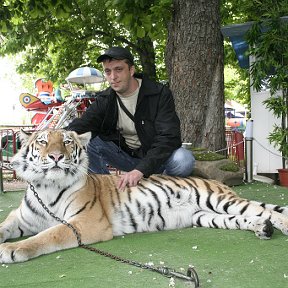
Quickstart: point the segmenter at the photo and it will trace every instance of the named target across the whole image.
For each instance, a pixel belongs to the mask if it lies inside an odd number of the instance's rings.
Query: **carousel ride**
[[[226,129],[229,129],[233,131],[244,132],[246,127],[246,121],[247,115],[245,107],[235,101],[231,100],[226,100],[225,105],[225,123]]]
[[[69,124],[75,117],[79,117],[89,106],[95,99],[98,93],[88,88],[89,85],[97,83],[104,83],[104,77],[100,71],[92,67],[81,67],[72,71],[65,80],[68,85],[69,95],[64,98],[61,95],[60,89],[54,89],[53,84],[50,80],[46,82],[42,79],[37,79],[35,82],[35,87],[38,92],[34,95],[27,93],[21,93],[19,99],[22,106],[28,111],[33,111],[35,113],[31,120],[31,124],[35,125],[37,130],[48,128],[60,128]]]

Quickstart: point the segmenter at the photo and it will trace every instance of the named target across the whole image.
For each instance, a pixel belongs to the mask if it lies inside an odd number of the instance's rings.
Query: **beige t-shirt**
[[[126,143],[130,148],[135,149],[139,148],[141,145],[136,131],[134,122],[127,115],[120,106],[117,100],[119,114],[118,112],[118,121],[117,125],[119,130],[120,128],[121,133],[124,138]],[[137,79],[139,85],[137,89],[130,95],[123,97],[119,94],[118,94],[121,100],[129,112],[133,115],[135,114],[136,107],[138,96],[142,81],[142,79],[135,78]]]

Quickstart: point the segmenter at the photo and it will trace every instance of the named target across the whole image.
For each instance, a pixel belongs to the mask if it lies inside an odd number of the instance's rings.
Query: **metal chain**
[[[198,275],[194,268],[190,267],[187,270],[187,275],[183,274],[165,266],[161,267],[155,267],[132,260],[126,259],[121,257],[99,249],[88,245],[83,244],[81,240],[81,236],[78,230],[71,224],[55,215],[45,204],[39,196],[34,187],[30,182],[30,187],[35,197],[40,204],[47,213],[53,218],[57,221],[70,228],[73,232],[77,240],[78,246],[82,248],[99,254],[100,255],[104,256],[117,261],[144,269],[159,273],[164,276],[169,277],[176,277],[180,279],[190,281],[188,282],[194,283],[194,287],[196,288],[200,287]]]
[[[78,246],[82,246],[83,245],[81,239],[80,233],[78,231],[73,225],[69,223],[65,220],[60,218],[53,213],[45,204],[39,196],[34,187],[30,182],[30,188],[32,191],[34,195],[40,204],[47,213],[53,218],[57,221],[63,224],[71,229],[76,237],[78,245]]]
[[[244,141],[239,141],[241,142],[237,142],[236,144],[233,144],[224,148],[217,150],[212,151],[210,150],[201,151],[197,151],[198,154],[204,154],[208,152],[211,153],[217,153],[225,151],[230,149],[231,150],[233,148],[235,148],[240,145],[244,143]]]

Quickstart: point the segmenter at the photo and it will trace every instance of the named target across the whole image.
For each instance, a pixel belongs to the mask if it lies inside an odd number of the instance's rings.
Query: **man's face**
[[[103,67],[105,75],[106,80],[108,81],[113,90],[124,96],[129,94],[133,92],[132,89],[132,83],[133,77],[135,70],[134,66],[129,67],[129,65],[123,60],[108,60],[108,59],[103,61]]]

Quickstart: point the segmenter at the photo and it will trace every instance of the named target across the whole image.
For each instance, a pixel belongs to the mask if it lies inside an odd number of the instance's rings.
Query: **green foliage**
[[[250,89],[249,82],[249,74],[248,70],[244,69],[237,69],[229,64],[225,66],[224,71],[224,77],[225,91],[224,89],[225,95],[225,99],[231,99],[243,104],[249,104],[250,100],[250,96],[249,89]]]
[[[167,26],[173,13],[172,0],[75,0],[71,1],[65,0],[5,0],[0,8],[0,33],[4,38],[0,50],[0,55],[15,54],[22,53],[22,61],[19,65],[18,72],[49,78],[55,82],[62,82],[72,70],[80,66],[89,65],[101,69],[101,65],[96,63],[97,56],[106,48],[112,45],[120,45],[127,46],[135,54],[137,70],[143,70],[143,62],[156,67],[157,76],[158,80],[167,80],[167,73],[164,60],[167,34]],[[281,11],[281,15],[288,14],[286,1],[266,0],[262,1],[252,0],[222,0],[221,11],[222,25],[241,23],[262,18],[271,10],[276,11]],[[225,97],[243,103],[249,103],[249,80],[248,71],[239,67],[234,51],[229,42],[225,40],[225,66],[229,67],[225,73]],[[145,44],[144,39],[148,39],[153,45],[155,59],[152,59],[153,55],[144,52],[152,48]]]
[[[191,149],[196,160],[199,161],[217,161],[222,160],[227,158],[224,155],[217,153],[209,151],[203,148],[195,148]],[[237,172],[239,171],[239,167],[238,166],[235,162],[232,161],[224,164],[218,168],[223,171]]]
[[[238,172],[240,169],[238,165],[234,162],[230,161],[232,162],[226,163],[227,164],[220,166],[222,167],[219,167],[220,170],[225,171],[234,172]]]
[[[225,156],[214,152],[208,151],[197,151],[193,149],[193,154],[196,160],[199,161],[215,161],[225,159]]]
[[[106,9],[115,9],[116,22],[123,24],[125,28],[133,34],[140,38],[147,36],[154,40],[165,39],[167,32],[166,28],[167,24],[171,17],[172,0],[140,0],[136,1],[128,0],[110,0],[106,2]]]
[[[252,2],[248,0],[222,0],[221,3],[221,7],[222,25],[228,25],[236,23],[241,23],[249,21],[250,19],[249,13],[247,13],[249,9],[247,9],[247,2]]]
[[[44,17],[47,13],[48,10],[52,17],[60,18],[68,18],[70,13],[72,9],[72,1],[51,0],[41,0],[43,1],[35,0],[26,0],[21,1],[11,0],[5,0],[3,4],[0,9],[0,32],[5,33],[12,29],[15,24],[17,26],[24,23],[27,17],[27,13],[29,10],[29,16],[33,19]]]
[[[288,54],[287,50],[288,44],[288,22],[282,20],[278,17],[274,18],[271,18],[264,21],[256,22],[247,34],[247,38],[251,47],[250,50],[250,54],[255,56],[257,60],[252,64],[251,73],[253,81],[253,85],[257,91],[260,91],[264,84],[268,86],[272,94],[274,94],[280,89],[288,89]]]
[[[286,159],[287,161],[288,157],[288,146],[287,142],[288,136],[288,128],[284,128],[284,129],[280,126],[274,125],[273,130],[269,135],[268,138],[269,142],[274,144],[274,147],[278,148],[279,150]]]
[[[285,99],[281,97],[273,97],[269,98],[262,102],[265,104],[269,111],[272,111],[276,117],[281,118],[282,116],[286,117],[288,114],[288,107],[286,103],[285,104]]]
[[[55,82],[62,82],[72,70],[80,66],[89,65],[102,69],[96,61],[97,56],[105,49],[113,45],[119,45],[128,46],[136,56],[136,65],[140,71],[143,63],[148,61],[145,57],[145,51],[151,48],[147,44],[151,42],[157,52],[156,59],[149,59],[149,66],[153,65],[163,63],[163,49],[166,38],[166,26],[169,19],[171,4],[171,0],[129,1],[81,0],[70,1],[52,0],[6,0],[0,8],[0,32],[3,37],[0,50],[0,55],[15,54],[22,52],[23,60],[18,69],[19,73],[29,73],[37,75],[43,75]],[[159,65],[158,73],[163,75],[163,65]],[[138,41],[145,38],[149,41],[144,41]]]
[[[243,104],[250,104],[250,94],[249,75],[249,71],[246,69],[240,68],[236,55],[231,43],[228,39],[224,39],[224,83],[225,87],[224,91],[225,95],[225,99],[231,99]],[[248,21],[249,17],[247,13],[243,7],[243,0],[239,1],[235,0],[231,1],[222,0],[221,10],[222,22],[223,26],[227,25],[236,24],[242,23]]]
[[[272,132],[270,132],[268,138],[269,142],[274,144],[274,145],[282,154],[288,163],[288,96],[287,89],[284,89],[281,96],[276,96],[272,95],[271,97],[264,101],[264,103],[269,110],[272,111],[275,116],[282,119],[281,125],[274,125]]]
[[[225,25],[235,23],[241,23],[251,21],[258,21],[272,17],[276,16],[279,17],[283,16],[288,15],[288,9],[287,0],[222,0],[221,3],[222,3],[221,7],[222,23]]]
[[[256,60],[252,65],[251,70],[252,84],[258,92],[265,86],[269,87],[271,95],[264,103],[267,107],[276,117],[281,118],[281,125],[275,125],[272,132],[270,132],[268,139],[282,154],[284,158],[288,159],[288,106],[288,43],[288,21],[280,17],[288,15],[288,8],[287,1],[279,1],[266,0],[264,1],[252,1],[261,13],[260,15],[254,15],[256,20],[254,24],[247,34],[247,39],[250,46],[250,55],[254,56]]]
[[[261,61],[261,57],[252,65],[252,75],[259,75],[253,79],[253,85],[258,91],[263,84],[263,79],[267,78],[271,71],[271,67],[278,70],[284,69],[283,65],[279,65],[266,57],[267,56],[283,55],[287,60],[287,32],[286,28],[281,32],[278,28],[279,17],[288,15],[288,9],[287,0],[222,0],[221,10],[222,20],[222,25],[234,24],[238,24],[250,21],[257,21],[249,33],[248,39],[255,39],[249,43],[251,48],[250,54],[264,55],[266,60]],[[229,42],[225,42],[224,48],[225,50],[225,67],[229,66],[234,68],[236,72],[235,78],[229,81],[225,78],[225,97],[243,103],[248,103],[250,92],[248,71],[240,68],[237,62],[234,52]],[[279,82],[275,77],[270,77],[269,80],[273,85],[272,89],[279,89]],[[269,34],[263,33],[261,26],[265,20],[265,25],[271,29]],[[284,72],[287,76],[287,70],[277,74],[282,76],[282,85],[285,80]],[[284,40],[282,48],[277,45]],[[241,83],[241,90],[239,90],[239,83]],[[269,24],[269,21],[274,23],[273,25]],[[262,43],[261,46],[256,43]]]

